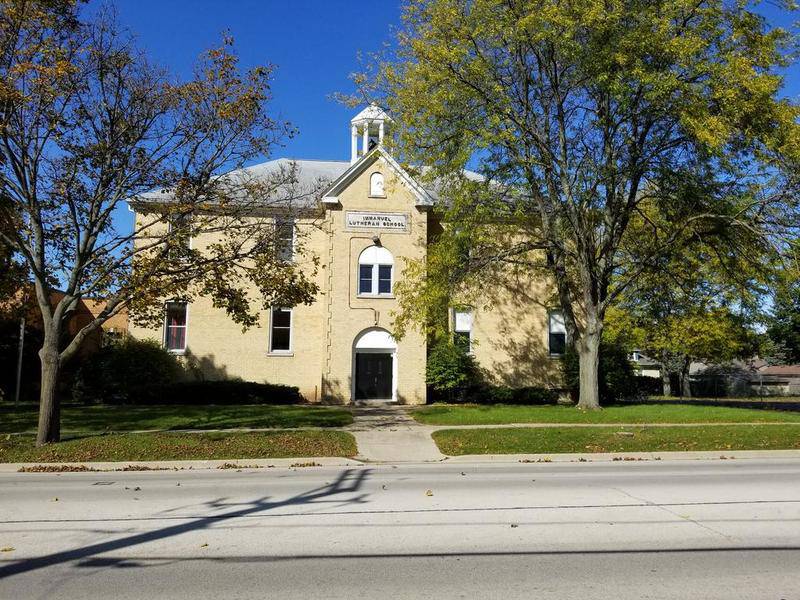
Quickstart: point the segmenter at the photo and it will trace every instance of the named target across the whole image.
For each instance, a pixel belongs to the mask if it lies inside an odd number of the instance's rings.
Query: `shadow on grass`
[[[198,429],[340,427],[352,423],[352,416],[347,409],[297,405],[208,405],[198,406],[164,405],[142,406],[116,405],[93,405],[87,406],[67,405],[62,408],[62,431],[91,432],[101,433],[113,431]],[[16,411],[13,407],[3,406],[0,410],[0,433],[17,433],[36,430],[37,414],[35,407],[25,406]]]

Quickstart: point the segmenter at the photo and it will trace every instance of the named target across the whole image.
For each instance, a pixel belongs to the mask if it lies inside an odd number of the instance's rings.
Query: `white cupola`
[[[371,103],[351,120],[351,164],[355,163],[359,157],[363,156],[375,146],[382,144],[388,127],[392,120],[385,111],[375,103]],[[363,141],[359,150],[359,137]]]

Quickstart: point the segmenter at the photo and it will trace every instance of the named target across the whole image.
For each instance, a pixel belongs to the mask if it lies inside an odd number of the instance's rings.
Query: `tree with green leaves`
[[[378,58],[374,72],[358,75],[355,82],[389,108],[397,121],[395,149],[406,163],[429,166],[421,175],[436,180],[441,190],[444,230],[426,265],[408,271],[419,275],[405,304],[417,323],[427,321],[430,307],[439,309],[450,290],[485,289],[486,281],[512,271],[547,273],[565,317],[568,337],[580,354],[580,408],[598,408],[598,350],[608,308],[638,279],[659,267],[664,254],[700,239],[736,258],[742,249],[755,247],[763,254],[783,252],[791,229],[798,226],[798,163],[800,159],[800,107],[780,97],[782,81],[779,69],[790,64],[791,34],[771,26],[745,3],[716,0],[686,1],[409,0],[392,56]],[[646,235],[634,254],[625,250],[633,217],[645,221],[637,236]],[[471,166],[484,178],[463,178],[464,169]],[[497,235],[499,224],[510,234]]]
[[[757,326],[764,321],[764,300],[780,280],[784,271],[782,262],[775,259],[775,253],[740,234],[723,244],[720,239],[712,238],[711,243],[699,236],[662,254],[657,267],[646,272],[627,287],[607,313],[604,334],[630,350],[638,349],[661,363],[664,392],[668,396],[677,391],[682,396],[690,396],[689,371],[691,363],[697,361],[716,364],[753,357],[758,353]],[[624,255],[635,257],[641,252],[648,253],[648,230],[660,217],[645,204],[641,206],[644,216],[638,215],[632,219],[628,234],[623,242]],[[678,376],[679,390],[671,390],[671,375]],[[696,197],[704,193],[700,187],[692,186]]]
[[[241,71],[230,39],[202,56],[190,80],[181,82],[149,61],[106,8],[87,20],[78,1],[0,0],[0,242],[23,262],[32,279],[45,337],[40,352],[41,390],[37,445],[60,440],[59,402],[56,391],[62,367],[74,357],[83,340],[128,306],[139,320],[159,321],[165,298],[188,299],[197,294],[205,294],[245,327],[255,323],[257,310],[274,302],[287,305],[313,301],[317,286],[298,265],[281,260],[275,251],[279,238],[268,217],[276,188],[282,190],[281,207],[289,207],[295,178],[291,168],[268,179],[256,179],[240,168],[249,160],[269,153],[271,148],[293,132],[290,126],[269,116],[271,65]],[[105,302],[102,311],[63,346],[62,334],[70,312],[86,297]],[[118,228],[114,213],[146,194],[150,199],[151,213],[131,230]],[[187,242],[193,236],[214,240],[199,251]],[[64,293],[54,302],[52,291],[58,287]]]
[[[781,362],[793,364],[800,364],[800,281],[795,273],[791,281],[777,291],[772,312],[768,324],[767,335],[781,355]]]

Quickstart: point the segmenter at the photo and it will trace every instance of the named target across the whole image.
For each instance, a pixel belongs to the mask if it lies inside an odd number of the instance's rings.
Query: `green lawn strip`
[[[750,403],[800,403],[800,396],[756,396],[734,397],[690,397],[680,398],[672,396],[654,396],[648,396],[648,401],[657,402],[727,402]]]
[[[728,407],[667,404],[613,405],[598,411],[582,411],[570,406],[461,405],[435,404],[414,411],[413,416],[419,422],[432,425],[467,425],[529,423],[694,423],[728,422],[743,423],[789,422],[800,423],[800,412]]]
[[[347,432],[316,430],[242,433],[168,433],[114,434],[76,438],[36,448],[33,436],[6,436],[0,439],[0,462],[41,462],[46,463],[61,462],[238,459],[308,457],[353,457],[357,451],[354,437]]]
[[[483,454],[512,454],[523,453],[540,454],[618,452],[683,451],[706,451],[800,449],[800,425],[730,425],[730,426],[591,428],[511,428],[459,430],[455,429],[440,430],[433,433],[433,437],[441,452],[448,455]],[[634,435],[619,435],[623,432]]]
[[[347,408],[288,405],[203,405],[107,406],[101,405],[79,406],[73,405],[62,407],[62,430],[66,432],[93,433],[112,431],[190,429],[263,428],[341,427],[351,424],[354,420],[351,413]],[[8,405],[0,407],[0,433],[12,433],[35,431],[38,415],[36,406],[27,405],[18,409]]]

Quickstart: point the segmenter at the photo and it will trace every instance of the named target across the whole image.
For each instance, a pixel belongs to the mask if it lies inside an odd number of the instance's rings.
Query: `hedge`
[[[108,399],[106,403],[137,405],[220,405],[259,404],[282,405],[303,403],[305,399],[300,393],[297,387],[282,385],[230,380],[218,381],[190,381],[144,386],[131,390],[126,399]]]
[[[428,402],[463,403],[488,405],[497,404],[538,405],[551,404],[557,404],[559,400],[559,392],[552,389],[534,386],[515,388],[504,386],[498,386],[486,384],[478,384],[459,390],[456,394],[437,391],[429,386],[428,391]]]

